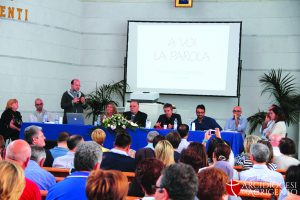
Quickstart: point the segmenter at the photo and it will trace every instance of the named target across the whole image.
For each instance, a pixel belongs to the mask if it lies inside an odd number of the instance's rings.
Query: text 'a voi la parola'
[[[8,6],[4,6],[0,5],[0,18],[17,19],[21,21],[21,20],[28,21],[28,18],[29,14],[28,9],[18,8]]]

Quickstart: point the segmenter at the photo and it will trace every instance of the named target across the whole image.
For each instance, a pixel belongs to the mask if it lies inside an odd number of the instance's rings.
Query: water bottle
[[[193,121],[191,125],[191,130],[194,131],[195,131],[195,123]]]
[[[101,126],[101,118],[100,113],[97,118],[97,125],[100,126]]]
[[[48,115],[46,114],[44,114],[43,119],[44,124],[45,123],[48,122]]]
[[[57,115],[55,115],[55,124],[59,124],[59,116]]]
[[[144,128],[150,129],[151,127],[151,122],[148,118],[146,121],[146,127]]]
[[[176,117],[174,121],[174,127],[173,125],[174,130],[177,130],[178,122]]]

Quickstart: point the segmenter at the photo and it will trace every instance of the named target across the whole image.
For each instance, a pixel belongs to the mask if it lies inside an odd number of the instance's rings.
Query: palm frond
[[[262,111],[258,111],[258,112],[251,116],[247,118],[247,119],[249,123],[249,134],[252,134],[257,128],[257,127],[263,123],[265,119],[265,117],[267,113]]]

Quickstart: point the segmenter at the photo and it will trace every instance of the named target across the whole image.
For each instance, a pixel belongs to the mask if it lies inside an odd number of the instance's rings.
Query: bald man
[[[233,109],[233,117],[228,119],[227,120],[225,125],[224,130],[235,131],[239,132],[244,135],[247,127],[247,119],[241,116],[242,114],[242,108],[239,106],[235,106]]]
[[[23,171],[27,166],[31,156],[31,149],[28,143],[23,140],[19,140],[14,141],[9,144],[6,151],[5,160],[13,162],[17,164],[23,168]],[[41,200],[41,196],[40,191],[37,185],[29,179],[25,178],[26,183],[25,188],[20,199],[21,200]]]

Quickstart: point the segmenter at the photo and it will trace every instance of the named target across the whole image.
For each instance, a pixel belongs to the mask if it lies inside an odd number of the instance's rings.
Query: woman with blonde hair
[[[5,140],[7,140],[9,139],[13,141],[19,138],[19,134],[22,122],[22,118],[21,114],[17,110],[19,106],[18,107],[18,103],[17,99],[9,99],[7,102],[6,108],[4,112],[2,113],[0,123],[0,128],[1,132],[3,135]]]
[[[25,178],[24,173],[21,167],[16,164],[6,161],[2,160],[4,161],[0,161],[0,175],[1,173],[0,180],[0,199],[11,200],[18,200],[22,194],[23,191],[25,187]]]
[[[158,142],[155,147],[155,154],[156,158],[162,161],[166,167],[170,165],[175,163],[174,158],[174,150],[170,142],[166,140],[162,140]]]
[[[102,121],[107,118],[111,118],[113,116],[111,115],[118,114],[116,104],[113,102],[108,102],[105,107],[105,112],[101,117],[101,121]]]
[[[96,129],[92,132],[91,136],[92,140],[96,142],[96,143],[100,145],[102,152],[107,152],[110,150],[108,149],[104,147],[103,148],[103,144],[104,142],[106,137],[106,133],[101,129]]]
[[[125,200],[127,196],[128,188],[129,187],[127,178],[122,172],[114,170],[95,170],[90,173],[90,174],[87,180],[86,185],[86,195],[89,200],[96,200],[100,199],[107,200]]]

